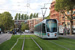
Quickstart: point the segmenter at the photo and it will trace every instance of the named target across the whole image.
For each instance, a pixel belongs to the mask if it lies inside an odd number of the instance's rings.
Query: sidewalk
[[[71,39],[75,39],[75,35],[59,35],[59,37],[70,38]]]
[[[12,34],[6,34],[8,33],[4,34],[0,34],[0,44],[7,40],[9,40],[11,38]]]

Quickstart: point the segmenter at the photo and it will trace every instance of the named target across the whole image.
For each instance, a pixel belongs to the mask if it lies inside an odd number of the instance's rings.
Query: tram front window
[[[47,20],[47,32],[57,32],[57,21],[55,20]]]

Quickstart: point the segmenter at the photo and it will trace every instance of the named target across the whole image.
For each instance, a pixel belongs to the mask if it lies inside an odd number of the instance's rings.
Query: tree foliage
[[[22,25],[21,29],[22,31],[29,30],[29,25],[24,23],[20,24]]]
[[[9,12],[5,12],[1,14],[0,15],[0,27],[5,30],[6,30],[10,29],[13,24],[14,26],[14,21],[11,19],[13,19],[10,13]]]
[[[70,23],[70,34],[72,34],[72,30],[73,22],[73,10],[75,6],[75,1],[73,0],[56,0],[55,9],[55,10],[64,14],[64,16],[65,14],[68,19],[69,17]],[[70,11],[70,16],[69,16],[64,12],[66,11]]]
[[[38,17],[38,13],[34,13],[33,18],[37,18]]]
[[[24,20],[23,16],[24,14],[21,15],[21,20]]]
[[[30,17],[31,20],[33,18],[33,14],[31,12]]]
[[[44,18],[46,19],[50,19],[50,14],[46,17]]]
[[[33,13],[35,14],[31,13],[30,15],[24,14],[21,15],[20,13],[16,13],[15,18],[16,21],[17,19],[20,20],[25,20],[34,18],[38,18],[38,13]]]
[[[15,17],[15,20],[19,19],[18,18],[18,12]]]
[[[18,20],[21,20],[21,14],[19,12],[18,16]]]

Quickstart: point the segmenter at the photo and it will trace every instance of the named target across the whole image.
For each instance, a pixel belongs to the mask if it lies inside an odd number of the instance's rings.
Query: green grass
[[[12,35],[11,39],[4,42],[5,43],[0,44],[0,50],[10,50],[12,46],[13,46],[17,39],[18,37],[19,39],[20,35]]]
[[[25,39],[26,37],[25,42],[24,50],[40,50],[38,47],[33,41],[28,34],[28,36],[27,36],[26,34]]]
[[[66,49],[67,48],[69,49],[71,50],[75,50],[75,40],[66,38],[61,38],[61,37],[57,40],[45,40],[38,37],[34,35],[21,35],[23,36],[17,35],[13,35],[11,39],[1,44],[0,45],[0,50],[10,50],[10,49],[14,44],[16,42],[17,38],[24,38],[25,36],[25,45],[24,43],[25,47],[24,45],[24,50],[40,50],[38,47],[30,37],[31,37],[41,46],[43,50],[68,50]],[[23,39],[19,39],[18,43],[17,44],[13,49],[14,50],[21,50],[23,42]],[[64,47],[65,47],[67,47],[65,49]],[[60,47],[60,45],[61,45],[61,46]],[[63,46],[63,47],[62,47],[62,46]]]
[[[75,50],[75,40],[70,39],[66,38],[59,38],[59,40],[52,40],[52,42],[54,42],[65,47],[70,49],[71,50]]]
[[[21,35],[20,38],[24,38],[25,36],[26,35]]]
[[[15,45],[15,47],[11,50],[21,50],[23,42],[24,39],[19,39],[17,45]]]
[[[22,38],[18,40],[18,42],[12,50],[21,50],[22,48],[23,42],[25,35],[22,35],[18,38]]]
[[[49,40],[45,40],[41,39],[38,37],[36,39],[36,35],[35,37],[32,36],[36,41],[43,49],[44,50],[66,50],[66,49],[54,44],[49,42]]]
[[[61,37],[57,40],[44,40],[38,37],[36,39],[36,36],[32,36],[43,49],[44,50],[68,50],[66,49],[67,47],[68,49],[73,50],[75,50],[75,40],[66,38],[61,38]],[[61,46],[59,46],[60,44]],[[61,47],[62,45],[63,47]],[[65,49],[64,47],[65,47],[66,47]],[[55,45],[55,43],[56,43],[56,44]]]

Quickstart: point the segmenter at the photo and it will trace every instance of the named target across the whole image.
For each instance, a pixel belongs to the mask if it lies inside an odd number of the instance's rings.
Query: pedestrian
[[[15,32],[16,31],[12,30],[14,36],[15,33]]]
[[[15,29],[15,33],[16,35],[16,31]]]
[[[0,33],[1,35],[1,30]]]
[[[69,31],[70,31],[68,27],[67,32],[68,36],[69,35]]]
[[[1,33],[1,27],[0,29],[0,35]]]
[[[65,27],[63,31],[65,36],[67,33],[67,28]]]

